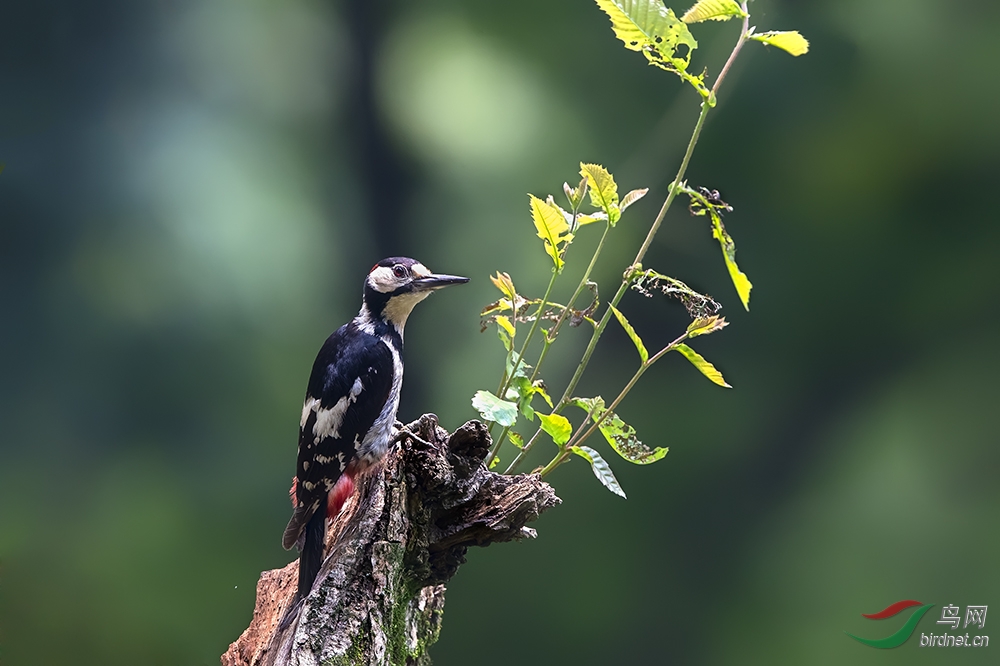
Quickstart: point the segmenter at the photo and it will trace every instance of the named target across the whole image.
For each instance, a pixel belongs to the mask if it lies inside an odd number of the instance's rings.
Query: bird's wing
[[[377,338],[365,335],[345,335],[352,323],[346,325],[331,335],[321,349],[314,364],[303,408],[298,449],[296,507],[283,536],[282,545],[288,550],[295,544],[313,513],[326,503],[328,491],[332,489],[347,466],[388,399],[393,381],[393,358],[388,346]]]

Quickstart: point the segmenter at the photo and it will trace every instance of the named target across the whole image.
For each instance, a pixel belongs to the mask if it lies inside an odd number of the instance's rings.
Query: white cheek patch
[[[300,427],[304,427],[310,411],[315,411],[316,419],[313,429],[314,445],[326,437],[339,438],[339,430],[345,413],[350,405],[354,403],[364,388],[360,378],[356,379],[347,396],[342,397],[333,407],[326,409],[320,408],[320,401],[314,398],[307,401],[303,409],[303,419]]]
[[[378,267],[369,274],[369,280],[372,287],[377,291],[381,293],[387,293],[393,291],[398,285],[398,280],[394,277],[391,267]]]
[[[416,263],[411,266],[411,271],[414,276],[418,278],[424,278],[430,276],[432,273],[428,268],[421,263]]]

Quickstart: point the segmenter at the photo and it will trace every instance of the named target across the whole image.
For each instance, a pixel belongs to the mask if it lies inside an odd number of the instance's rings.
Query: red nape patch
[[[377,263],[370,269],[369,273],[370,273],[379,268],[379,264]]]
[[[347,469],[338,479],[334,487],[328,495],[327,517],[331,519],[336,518],[347,499],[354,493],[355,485],[351,473]]]

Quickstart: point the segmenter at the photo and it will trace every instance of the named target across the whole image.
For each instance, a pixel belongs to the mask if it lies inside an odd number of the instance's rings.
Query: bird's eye
[[[393,267],[393,275],[397,278],[404,278],[407,272],[405,267],[401,265],[397,265]]]

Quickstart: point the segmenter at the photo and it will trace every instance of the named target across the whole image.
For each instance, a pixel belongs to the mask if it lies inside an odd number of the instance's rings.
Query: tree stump
[[[535,536],[535,531],[524,526],[545,510],[560,503],[552,488],[536,474],[505,476],[488,471],[484,463],[492,442],[484,424],[472,420],[449,435],[429,413],[402,429],[399,442],[382,461],[356,480],[358,490],[328,528],[325,559],[310,596],[294,607],[298,560],[281,569],[263,572],[257,586],[257,600],[251,624],[222,657],[222,666],[393,665],[430,665],[428,649],[439,637],[446,584],[464,561],[467,548]]]

